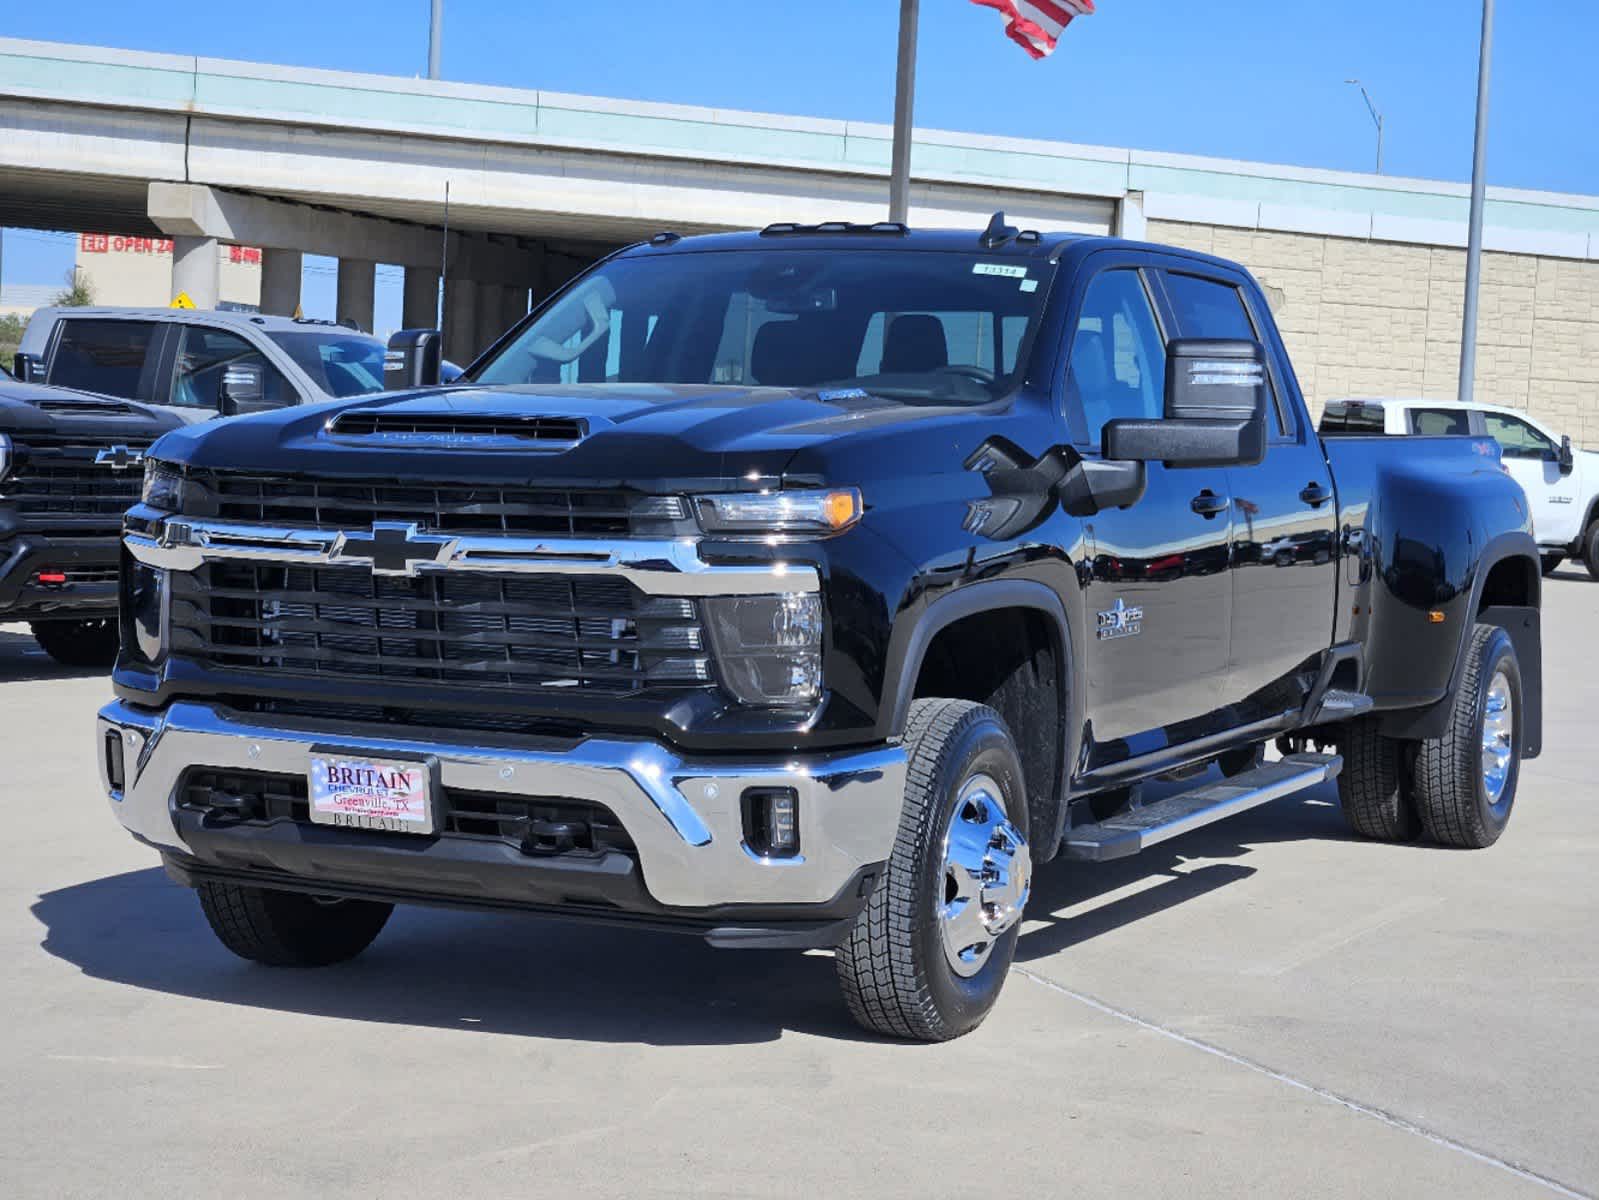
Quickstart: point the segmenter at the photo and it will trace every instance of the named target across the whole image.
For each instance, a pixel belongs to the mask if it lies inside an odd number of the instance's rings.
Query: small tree
[[[18,350],[26,322],[16,314],[0,315],[0,364],[9,369],[15,354]]]
[[[78,307],[93,306],[95,298],[92,287],[86,275],[82,274],[79,268],[73,267],[63,278],[68,286],[53,299],[52,304],[59,307]]]

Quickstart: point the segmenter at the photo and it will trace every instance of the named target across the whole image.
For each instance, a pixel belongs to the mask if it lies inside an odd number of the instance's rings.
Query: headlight
[[[141,499],[144,504],[166,511],[181,513],[183,508],[184,477],[178,469],[172,465],[146,458],[144,466],[145,470]]]
[[[856,488],[814,489],[700,496],[696,502],[699,522],[704,531],[718,533],[836,533],[848,528],[861,518],[863,507],[860,492]]]
[[[12,443],[10,437],[4,433],[0,433],[0,480],[4,480],[10,469],[12,462]]]
[[[822,607],[817,595],[797,594],[715,597],[704,600],[705,617],[724,685],[740,702],[763,706],[796,706],[815,702],[821,693]]]

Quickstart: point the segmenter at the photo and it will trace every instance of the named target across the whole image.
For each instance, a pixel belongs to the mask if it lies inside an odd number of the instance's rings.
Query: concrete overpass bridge
[[[338,313],[371,327],[374,263],[404,267],[404,323],[432,325],[441,281],[445,187],[450,187],[445,352],[464,362],[544,293],[614,246],[669,228],[683,233],[758,226],[777,220],[877,220],[885,216],[891,130],[886,126],[0,39],[0,224],[174,238],[173,286],[204,306],[215,302],[219,242],[263,247],[262,304],[270,312],[294,311],[304,253],[338,258]],[[1153,222],[1440,247],[1464,245],[1467,194],[1464,186],[1049,142],[918,130],[913,157],[912,224],[981,226],[1000,207],[1022,226],[1142,235]],[[1599,260],[1599,199],[1494,189],[1487,210],[1488,249],[1590,262]]]

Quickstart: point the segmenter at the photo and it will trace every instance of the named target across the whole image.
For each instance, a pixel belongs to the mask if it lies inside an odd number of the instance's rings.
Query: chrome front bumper
[[[510,795],[583,799],[603,804],[615,814],[635,843],[644,886],[656,902],[679,910],[738,905],[804,905],[831,902],[862,867],[889,858],[902,807],[907,758],[900,747],[744,762],[684,759],[658,742],[590,737],[563,751],[418,740],[381,725],[330,732],[252,718],[198,702],[175,702],[163,710],[149,710],[116,701],[99,711],[96,755],[114,814],[129,831],[154,846],[182,855],[189,853],[173,820],[174,797],[190,767],[306,775],[313,746],[321,753],[428,755],[438,758],[443,787]],[[744,845],[741,798],[746,788],[791,787],[799,794],[800,857],[763,860]],[[125,786],[119,791],[111,783],[105,742],[113,735],[122,740]],[[538,871],[538,859],[528,858],[528,871]]]

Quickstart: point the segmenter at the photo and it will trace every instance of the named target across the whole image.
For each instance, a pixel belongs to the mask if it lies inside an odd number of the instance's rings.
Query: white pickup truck
[[[1365,398],[1328,401],[1318,430],[1323,436],[1384,434],[1489,436],[1500,444],[1504,468],[1520,483],[1528,498],[1545,575],[1553,571],[1568,557],[1580,560],[1593,578],[1599,579],[1599,453],[1590,450],[1574,451],[1571,440],[1525,412],[1502,406],[1416,398]]]

